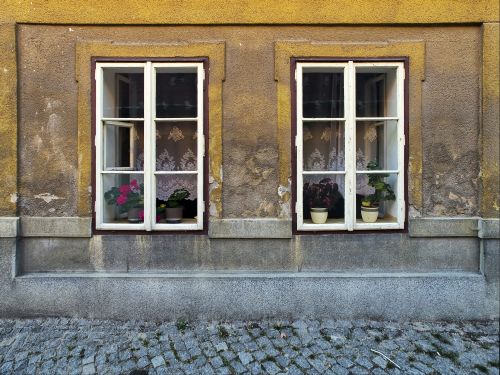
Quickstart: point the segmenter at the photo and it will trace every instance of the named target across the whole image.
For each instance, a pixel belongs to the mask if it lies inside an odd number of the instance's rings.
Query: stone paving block
[[[239,352],[238,355],[238,357],[243,365],[245,366],[252,362],[253,358],[251,354],[246,352]]]
[[[211,358],[209,362],[215,369],[221,368],[219,367],[223,366],[223,362],[221,358],[216,356],[216,357]]]
[[[264,362],[263,361],[262,365],[265,370],[268,374],[274,375],[278,374],[281,370],[280,369],[275,363],[268,361]]]
[[[373,363],[382,369],[385,369],[387,365],[387,360],[380,356],[375,356],[372,360]]]
[[[301,354],[294,359],[295,364],[300,368],[303,369],[309,369],[311,366],[307,360]]]
[[[151,359],[152,366],[153,365],[155,368],[166,365],[165,364],[165,361],[163,357],[161,356],[157,356]]]
[[[85,364],[82,369],[82,375],[91,375],[95,374],[95,367],[93,363],[88,363],[90,364]]]

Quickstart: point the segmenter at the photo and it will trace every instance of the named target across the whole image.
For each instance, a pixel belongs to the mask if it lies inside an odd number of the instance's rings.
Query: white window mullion
[[[348,231],[353,231],[355,225],[356,219],[356,160],[356,110],[355,102],[356,98],[355,91],[355,70],[353,62],[349,61],[346,68],[345,81],[345,97],[346,127],[346,147],[345,157],[346,173],[345,182],[346,186],[345,203],[345,218]]]
[[[205,147],[205,139],[203,126],[204,110],[203,92],[204,86],[205,73],[203,65],[199,64],[197,68],[197,103],[198,101],[197,110],[197,131],[198,135],[197,140],[197,214],[197,229],[203,229],[203,221],[205,205],[204,204],[203,194],[204,188],[203,174]]]
[[[297,229],[301,229],[304,225],[303,216],[303,138],[303,85],[302,76],[303,72],[302,65],[297,64],[296,69],[296,94],[297,98],[296,105],[297,112],[295,145],[294,145],[296,152],[297,175],[296,188],[297,202],[296,207],[292,207],[292,213],[295,209],[297,217]]]
[[[95,190],[95,207],[91,208],[96,212],[96,227],[99,228],[103,225],[103,203],[102,180],[102,158],[103,154],[102,133],[102,129],[103,125],[101,120],[102,114],[102,88],[103,72],[102,67],[97,64],[95,69],[96,91],[96,111],[95,128],[96,130],[95,139],[91,141],[95,143],[96,151],[96,172],[97,178]]]
[[[154,215],[152,206],[153,200],[153,190],[154,176],[153,172],[154,142],[155,140],[152,120],[153,116],[153,107],[152,109],[154,94],[154,84],[152,84],[153,76],[152,66],[151,62],[147,62],[144,69],[144,226],[147,231],[152,231],[153,215]]]
[[[396,197],[397,201],[398,225],[400,229],[404,229],[405,213],[404,186],[405,186],[404,163],[405,138],[404,127],[405,123],[404,110],[404,85],[405,75],[404,66],[402,63],[397,69],[397,111],[399,120],[397,124],[398,134],[398,167],[397,188]]]

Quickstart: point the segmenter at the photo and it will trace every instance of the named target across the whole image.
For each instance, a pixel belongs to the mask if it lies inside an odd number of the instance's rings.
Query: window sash
[[[405,184],[404,161],[405,137],[404,128],[405,119],[404,115],[404,64],[399,62],[349,62],[300,62],[296,64],[296,135],[295,139],[296,157],[296,211],[297,230],[302,231],[367,230],[404,229],[405,212],[404,189]],[[397,121],[397,169],[370,171],[368,173],[391,173],[397,175],[396,201],[397,221],[393,223],[381,222],[369,223],[359,222],[356,218],[356,176],[367,171],[356,170],[356,123],[360,121],[374,121],[380,121],[393,120]],[[345,125],[344,147],[345,153],[345,171],[304,171],[303,134],[303,126],[305,121],[343,121]],[[303,117],[303,78],[304,68],[334,68],[343,70],[344,78],[344,118],[307,118]],[[309,224],[304,222],[303,211],[304,204],[303,197],[304,176],[313,175],[343,175],[345,187],[344,196],[345,207],[344,214],[344,223]],[[396,116],[374,117],[356,117],[356,68],[376,68],[378,67],[391,68],[396,69]]]
[[[204,124],[204,72],[203,63],[199,62],[174,63],[148,62],[137,63],[96,63],[95,75],[96,85],[95,105],[96,111],[95,145],[96,149],[96,170],[95,205],[96,229],[109,230],[143,230],[148,231],[165,230],[203,230],[204,204],[203,194],[205,145]],[[197,140],[197,171],[156,171],[156,121],[160,119],[156,117],[156,69],[161,68],[180,68],[195,68],[197,76],[197,116],[193,118],[161,118],[162,122],[171,121],[189,121],[196,122]],[[144,80],[144,118],[125,118],[103,117],[103,97],[104,81],[103,77],[105,68],[143,68]],[[110,173],[117,174],[132,174],[144,176],[144,223],[104,223],[104,202],[103,176]],[[103,163],[104,159],[104,121],[121,121],[126,122],[143,121],[144,131],[144,171],[124,170],[105,170]],[[171,224],[156,223],[156,179],[157,175],[195,175],[197,187],[197,218],[191,222]]]

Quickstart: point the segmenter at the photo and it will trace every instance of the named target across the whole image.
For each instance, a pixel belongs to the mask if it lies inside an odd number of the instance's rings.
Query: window
[[[148,231],[163,230],[204,230],[204,152],[205,146],[204,123],[204,62],[145,62],[97,62],[95,71],[96,93],[95,160],[96,164],[95,209],[96,229],[108,230],[144,230]]]
[[[364,230],[403,229],[405,220],[405,167],[404,62],[296,62],[296,127],[295,131],[296,229],[300,231]]]

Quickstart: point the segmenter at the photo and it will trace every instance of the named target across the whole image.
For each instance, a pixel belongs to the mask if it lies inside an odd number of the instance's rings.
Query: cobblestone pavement
[[[287,321],[279,320],[223,322],[187,322],[182,320],[164,323],[107,321],[75,319],[38,319],[34,320],[0,320],[0,374],[249,374],[384,374],[499,374],[499,321],[479,322],[429,323],[419,322],[401,323],[360,320],[355,321],[335,320],[307,320]]]

